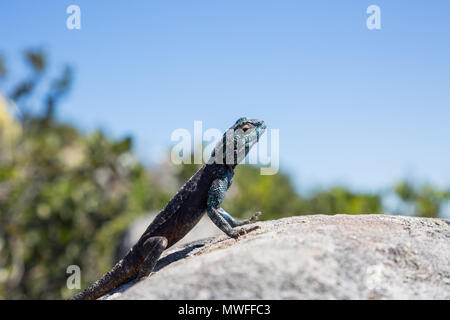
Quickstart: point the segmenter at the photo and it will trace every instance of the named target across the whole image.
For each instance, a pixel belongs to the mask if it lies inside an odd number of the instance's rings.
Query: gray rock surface
[[[129,282],[102,299],[450,299],[450,220],[382,215],[310,215],[256,223],[262,228],[235,240],[222,235],[193,242],[172,248],[166,252],[151,275],[138,283]]]

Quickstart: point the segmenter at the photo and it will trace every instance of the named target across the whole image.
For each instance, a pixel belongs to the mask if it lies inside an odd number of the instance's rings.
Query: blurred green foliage
[[[0,297],[17,299],[28,298],[59,298],[73,295],[65,286],[67,277],[66,268],[70,265],[78,265],[83,269],[82,278],[84,286],[96,279],[111,266],[114,247],[124,229],[140,214],[148,210],[161,208],[170,197],[156,185],[147,170],[135,160],[132,154],[132,142],[129,137],[116,141],[109,139],[100,131],[84,135],[72,126],[59,123],[54,117],[56,103],[67,91],[71,83],[70,68],[64,68],[61,76],[51,79],[45,78],[46,60],[43,51],[29,51],[24,55],[31,68],[31,75],[11,88],[9,104],[17,104],[20,108],[19,120],[15,122],[7,116],[4,98],[0,122],[0,204]],[[36,86],[46,84],[49,90],[39,111],[32,113],[37,108],[21,108],[22,104],[29,106]]]
[[[425,184],[421,186],[416,186],[410,182],[399,182],[394,187],[394,191],[403,202],[412,206],[413,208],[413,214],[417,216],[429,217],[433,218],[439,216],[443,205],[449,201],[450,197],[450,190],[443,191],[433,187],[428,184]]]
[[[377,195],[354,193],[342,187],[336,187],[325,190],[321,190],[314,192],[312,196],[306,197],[297,194],[288,176],[284,173],[280,173],[274,176],[268,176],[260,174],[259,168],[247,165],[244,165],[236,168],[235,181],[230,190],[230,196],[224,201],[224,207],[231,212],[247,216],[251,213],[257,211],[263,211],[262,219],[275,219],[287,216],[306,214],[331,214],[342,213],[351,214],[374,213],[382,213],[381,197]]]
[[[400,182],[387,192],[371,193],[357,192],[341,186],[336,186],[325,189],[314,190],[309,197],[297,194],[288,174],[281,172],[273,176],[261,175],[260,168],[251,165],[241,164],[235,170],[234,181],[223,204],[223,208],[237,217],[247,217],[256,211],[260,211],[264,213],[259,219],[266,220],[295,215],[314,214],[380,214],[386,211],[383,201],[386,194],[392,195],[401,202],[412,207],[414,216],[431,217],[440,217],[442,206],[450,201],[450,191],[443,191],[429,185],[418,186],[411,182]],[[184,164],[179,166],[176,175],[179,181],[185,182],[201,166],[193,164]],[[410,213],[399,208],[395,214],[406,215]]]
[[[88,134],[82,133],[74,127],[57,121],[55,115],[59,101],[69,92],[73,77],[73,71],[66,65],[59,76],[53,77],[47,73],[48,59],[42,50],[28,50],[23,57],[32,73],[22,81],[13,85],[7,94],[9,105],[19,105],[19,114],[14,118],[7,113],[6,99],[0,100],[0,298],[10,299],[35,298],[67,298],[75,293],[66,288],[68,265],[79,265],[82,271],[82,288],[96,280],[113,265],[114,251],[121,235],[133,220],[146,212],[160,210],[172,196],[155,172],[145,168],[133,156],[131,138],[112,140],[99,131]],[[307,197],[297,194],[288,175],[283,172],[273,176],[261,176],[257,167],[242,164],[236,170],[233,184],[224,203],[224,208],[237,217],[247,217],[255,211],[263,211],[262,219],[271,219],[300,214],[340,214],[383,213],[383,194],[369,194],[351,191],[342,187],[318,190]],[[401,182],[391,191],[399,200],[413,208],[413,213],[419,216],[438,217],[444,204],[450,199],[450,192],[437,190],[429,185],[418,187],[411,183]],[[176,167],[173,176],[178,188],[198,169],[199,165],[181,165]],[[39,106],[32,106],[36,101],[33,96],[37,86],[46,86],[47,92]],[[0,83],[7,79],[8,71],[4,59],[0,58]]]

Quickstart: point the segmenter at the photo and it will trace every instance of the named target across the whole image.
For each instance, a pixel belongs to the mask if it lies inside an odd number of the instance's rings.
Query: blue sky
[[[20,71],[18,54],[28,47],[43,47],[48,51],[54,72],[67,62],[75,68],[75,81],[72,92],[60,106],[57,116],[86,130],[102,127],[113,136],[133,135],[136,142],[136,152],[143,161],[152,163],[171,146],[170,135],[177,128],[193,129],[193,120],[202,120],[204,128],[226,129],[240,116],[264,119],[270,128],[280,129],[281,170],[291,174],[297,187],[303,190],[340,183],[369,191],[386,187],[398,180],[407,177],[450,188],[450,32],[450,1],[262,1],[210,1],[45,1],[1,0],[0,5],[0,50],[7,58],[12,70]],[[71,3],[81,7],[81,30],[67,30],[66,25],[66,9]],[[373,3],[381,8],[381,30],[368,30],[366,8]]]

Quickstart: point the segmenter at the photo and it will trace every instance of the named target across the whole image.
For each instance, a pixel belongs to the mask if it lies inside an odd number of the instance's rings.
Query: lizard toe
[[[257,213],[254,213],[252,217],[251,216],[250,221],[253,221],[251,222],[258,220],[259,216],[263,213],[259,212],[255,212]]]

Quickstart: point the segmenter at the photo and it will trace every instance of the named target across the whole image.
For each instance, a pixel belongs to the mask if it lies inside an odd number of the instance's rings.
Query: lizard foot
[[[241,236],[246,235],[246,234],[255,230],[260,229],[260,226],[252,226],[254,227],[246,228],[248,229],[242,228],[238,230],[232,230],[234,231],[230,233],[229,236],[235,239],[237,239]]]
[[[257,212],[255,213],[248,219],[241,221],[237,224],[237,226],[249,224],[253,223],[257,221],[259,216],[263,213],[260,212]]]
[[[257,212],[255,212],[249,220],[250,223],[255,222],[262,213],[259,211]]]

